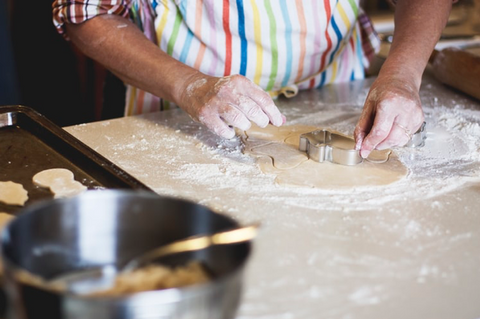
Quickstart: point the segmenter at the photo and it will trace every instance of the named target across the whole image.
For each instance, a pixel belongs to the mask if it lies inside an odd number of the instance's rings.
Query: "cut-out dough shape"
[[[23,206],[28,199],[28,192],[24,188],[22,184],[17,183],[10,181],[5,182],[0,182],[0,201],[8,205],[12,205]]]
[[[272,143],[268,144],[265,144],[261,146],[251,148],[251,152],[255,154],[268,156],[268,157],[272,158],[272,163],[276,168],[281,169],[290,169],[295,167],[299,165],[303,162],[308,160],[308,157],[303,153],[298,152],[298,150],[292,147],[282,147],[282,145],[277,145],[280,143]]]
[[[256,132],[263,129],[253,126],[243,136],[245,147],[244,152],[257,157],[257,163],[263,172],[276,175],[276,183],[289,186],[308,187],[323,189],[347,189],[374,186],[379,186],[391,184],[407,176],[408,170],[393,153],[387,162],[381,164],[373,162],[376,158],[380,160],[385,158],[385,150],[373,155],[371,162],[367,161],[354,166],[347,166],[335,164],[328,162],[320,163],[308,159],[305,152],[298,151],[299,135],[317,129],[310,126],[284,126],[280,128],[271,127],[266,131]],[[299,163],[298,157],[292,155],[292,152],[297,152],[307,159]],[[258,138],[264,142],[263,146],[259,146]],[[279,167],[274,163],[282,163]],[[256,145],[251,148],[251,144]]]
[[[77,195],[87,190],[87,187],[83,185],[79,182],[74,179],[74,174],[70,170],[62,168],[54,168],[39,172],[33,176],[33,183],[41,187],[48,188],[53,192],[54,198],[69,197]]]

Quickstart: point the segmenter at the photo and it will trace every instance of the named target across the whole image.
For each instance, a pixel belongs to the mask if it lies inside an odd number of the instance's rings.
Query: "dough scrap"
[[[297,150],[293,148],[289,147],[283,147],[277,143],[271,143],[269,144],[265,144],[261,146],[251,148],[251,152],[260,155],[264,155],[270,157],[272,161],[273,166],[279,169],[291,169],[295,167],[308,160],[308,157],[303,154]]]
[[[306,153],[298,150],[299,138],[301,134],[317,130],[317,127],[294,125],[296,126],[284,126],[277,128],[272,126],[267,130],[252,126],[243,136],[245,147],[244,152],[257,157],[257,162],[262,172],[276,175],[276,184],[287,186],[308,187],[333,190],[340,190],[372,186],[381,186],[390,184],[400,180],[407,175],[408,170],[390,150],[373,152],[368,161],[364,160],[361,164],[350,166],[335,164],[328,162],[319,163],[309,159]],[[263,132],[258,133],[259,129]]]
[[[0,201],[8,205],[12,205],[23,206],[28,199],[28,192],[24,188],[22,184],[17,183],[10,181],[0,182]]]
[[[244,139],[248,139],[250,143],[255,142],[257,147],[263,144],[268,144],[272,142],[277,142],[284,143],[287,139],[292,142],[287,142],[287,144],[294,145],[296,144],[298,147],[298,141],[294,142],[292,139],[299,136],[304,133],[310,132],[318,129],[318,127],[312,126],[302,125],[286,126],[276,127],[272,125],[268,125],[266,128],[261,128],[255,125],[251,125],[253,126],[247,131],[239,134],[243,135]]]
[[[79,182],[74,179],[74,174],[70,170],[62,168],[55,168],[51,169],[44,170],[34,175],[32,181],[33,179],[34,184],[45,188],[49,188],[53,193],[55,198],[69,197],[77,195],[87,190],[87,187],[83,185]]]

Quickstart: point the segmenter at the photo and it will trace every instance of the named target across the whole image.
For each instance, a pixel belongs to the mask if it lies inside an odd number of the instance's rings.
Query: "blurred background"
[[[123,83],[97,63],[81,54],[70,42],[66,41],[56,31],[52,22],[52,0],[0,0],[0,105],[25,105],[33,108],[60,126],[65,126],[118,117],[123,115],[125,89]],[[454,7],[447,27],[439,44],[439,48],[452,45],[467,47],[472,50],[477,50],[480,45],[480,0],[460,0]],[[376,74],[388,52],[390,39],[393,32],[393,16],[394,8],[388,0],[362,0],[362,6],[371,18],[377,31],[383,40],[381,50],[367,75],[372,76]]]
[[[0,105],[15,105],[20,104],[33,108],[60,126],[64,126],[94,121],[102,119],[122,116],[125,103],[123,83],[108,72],[100,65],[82,54],[69,42],[57,33],[52,21],[52,6],[53,0],[0,0]]]

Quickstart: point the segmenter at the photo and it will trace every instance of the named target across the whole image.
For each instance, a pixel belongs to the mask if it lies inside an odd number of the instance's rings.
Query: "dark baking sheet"
[[[0,106],[0,181],[11,181],[22,184],[27,191],[29,198],[25,206],[40,200],[53,198],[53,194],[47,189],[35,186],[32,181],[32,176],[43,170],[53,168],[65,168],[72,171],[76,180],[91,189],[111,188],[128,189],[142,189],[152,191],[149,188],[110,161],[34,110],[25,106]],[[0,212],[6,212],[12,214],[16,213],[23,207],[4,204],[0,202]]]

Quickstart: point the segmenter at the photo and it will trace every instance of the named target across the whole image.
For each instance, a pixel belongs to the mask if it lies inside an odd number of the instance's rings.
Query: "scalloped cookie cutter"
[[[355,150],[355,143],[353,138],[332,132],[327,129],[321,129],[312,132],[301,134],[299,144],[299,150],[306,152],[309,158],[318,162],[329,161],[333,163],[350,166],[362,163],[363,159],[360,155],[358,150]],[[410,140],[405,146],[415,148],[424,147],[426,135],[425,128],[426,123],[424,122],[418,131],[414,134]]]
[[[425,145],[426,133],[426,122],[423,122],[421,126],[417,131],[417,132],[413,134],[409,142],[405,145],[406,147],[417,148],[422,147]]]

